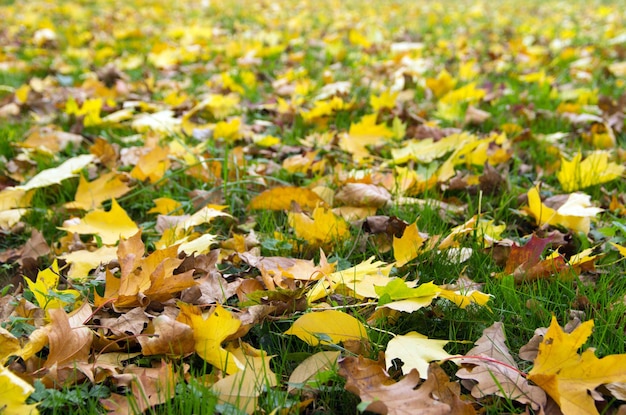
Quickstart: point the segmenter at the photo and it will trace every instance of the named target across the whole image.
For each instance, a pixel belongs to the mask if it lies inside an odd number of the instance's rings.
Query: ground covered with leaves
[[[0,46],[0,413],[170,413],[279,414],[296,413],[467,414],[486,413],[567,414],[626,414],[626,208],[625,204],[626,10],[615,2],[380,1],[179,1],[138,0],[60,1],[2,1]]]

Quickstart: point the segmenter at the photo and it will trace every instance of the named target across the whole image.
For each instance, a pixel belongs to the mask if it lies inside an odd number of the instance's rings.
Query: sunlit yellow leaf
[[[241,138],[241,119],[237,117],[232,119],[229,121],[221,121],[216,124],[212,134],[215,139],[222,139],[227,142],[231,143],[240,138]]]
[[[547,225],[562,226],[576,231],[585,233],[589,232],[591,218],[596,216],[602,209],[596,208],[591,205],[590,196],[579,193],[574,193],[570,195],[566,203],[556,210],[550,208],[541,202],[538,187],[533,187],[527,192],[529,206],[524,210],[534,218],[540,226]]]
[[[370,96],[370,104],[374,110],[374,111],[378,112],[383,109],[392,109],[395,107],[396,101],[398,94],[397,92],[383,91],[379,96],[373,95]]]
[[[102,202],[113,198],[117,198],[125,194],[132,189],[121,180],[121,175],[114,172],[110,172],[101,175],[96,179],[88,183],[85,178],[81,175],[75,197],[75,201],[65,204],[67,208],[90,210],[101,207]]]
[[[132,177],[142,181],[148,179],[152,183],[160,180],[167,171],[171,163],[168,157],[169,151],[167,147],[161,147],[157,146],[141,157],[133,169],[130,173]]]
[[[39,413],[35,404],[28,405],[24,402],[34,390],[32,386],[5,367],[0,367],[0,403],[3,415],[36,415]]]
[[[58,228],[66,231],[81,234],[97,234],[105,245],[113,245],[121,238],[127,238],[136,234],[139,229],[125,211],[119,205],[113,198],[111,208],[108,212],[101,210],[95,210],[86,214],[78,223],[71,224]]]
[[[425,239],[421,236],[415,222],[405,228],[404,232],[401,238],[393,237],[393,251],[397,266],[400,267],[411,261],[413,259],[417,257],[423,244]]]
[[[153,199],[155,206],[146,212],[148,213],[156,213],[164,215],[174,215],[182,213],[181,207],[181,203],[170,198],[164,197]]]
[[[563,158],[561,160],[561,167],[557,175],[557,177],[564,191],[569,192],[604,183],[617,179],[623,175],[626,167],[613,162],[609,162],[609,153],[605,151],[595,151],[582,160],[582,155],[579,151],[570,162]]]
[[[399,335],[391,339],[388,343],[385,352],[385,358],[387,367],[393,367],[393,359],[400,359],[402,362],[401,370],[403,374],[408,374],[412,369],[416,369],[422,379],[426,379],[430,362],[437,361],[451,357],[443,348],[448,342],[447,340],[439,340],[431,339],[419,333],[413,331],[403,335]]]
[[[376,124],[377,114],[364,115],[360,122],[351,124],[348,134],[342,137],[339,144],[341,149],[351,154],[357,163],[370,156],[366,147],[384,143],[386,139],[391,139],[395,133],[384,124]]]
[[[349,225],[341,217],[337,216],[331,211],[322,207],[316,207],[313,211],[311,217],[303,213],[288,212],[288,223],[294,230],[296,236],[305,240],[313,247],[323,247],[331,243],[340,243],[350,236]]]
[[[75,290],[58,290],[57,287],[60,276],[58,264],[55,259],[51,267],[39,272],[35,282],[27,278],[25,280],[29,289],[33,294],[39,306],[45,310],[60,308],[76,300],[81,294]]]
[[[615,243],[611,242],[611,245],[617,249],[620,254],[624,257],[626,257],[626,247],[619,245]]]
[[[0,366],[4,365],[8,357],[20,350],[20,344],[19,340],[3,327],[0,327]]]
[[[426,78],[426,86],[432,91],[436,98],[440,98],[446,94],[454,88],[457,82],[444,68],[436,78]]]
[[[294,335],[307,343],[313,346],[320,344],[337,344],[344,341],[355,340],[359,341],[368,337],[365,328],[361,322],[348,314],[335,310],[327,310],[323,311],[307,313],[294,322],[291,328],[284,333]]]
[[[221,345],[226,338],[236,333],[241,325],[241,321],[236,318],[228,311],[218,304],[213,312],[205,319],[195,307],[185,305],[181,305],[181,314],[178,319],[180,321],[191,326],[193,330],[195,342],[195,349],[199,356],[217,368],[224,371],[229,374],[235,373],[239,370],[244,368],[244,363],[240,361],[231,353],[224,349]]]

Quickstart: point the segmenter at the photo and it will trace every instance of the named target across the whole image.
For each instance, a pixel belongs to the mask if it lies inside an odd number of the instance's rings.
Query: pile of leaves
[[[624,341],[602,343],[603,339],[624,337],[626,229],[625,171],[626,37],[624,8],[608,4],[592,10],[586,3],[448,2],[265,1],[167,2],[157,0],[60,2],[18,1],[0,6],[0,190],[0,413],[33,414],[88,403],[96,411],[119,413],[176,412],[170,404],[186,394],[212,396],[213,411],[224,413],[304,413],[369,411],[384,414],[562,413],[567,414],[625,413],[626,358]],[[517,329],[514,303],[525,294],[524,312],[544,325]],[[572,291],[576,301],[547,300],[540,290]],[[595,317],[600,319],[603,334],[582,351],[593,331]],[[585,290],[604,291],[606,303],[592,303]],[[514,348],[507,345],[506,333],[515,335]]]

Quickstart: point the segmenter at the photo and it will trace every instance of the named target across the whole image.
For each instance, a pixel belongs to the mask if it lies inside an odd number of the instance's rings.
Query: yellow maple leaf
[[[68,208],[90,210],[101,207],[102,203],[108,199],[117,198],[127,193],[132,189],[121,180],[122,176],[114,172],[110,172],[100,176],[93,181],[89,182],[81,175],[79,180],[79,184],[76,193],[74,202],[67,203],[64,207]]]
[[[370,156],[367,147],[384,143],[384,141],[394,137],[394,132],[383,123],[376,125],[377,114],[370,114],[362,117],[361,121],[356,123],[351,124],[348,134],[341,137],[339,144],[341,149],[351,154],[356,162],[360,162],[364,159]]]
[[[4,365],[9,356],[13,355],[20,350],[20,343],[18,339],[6,329],[0,326],[0,365]]]
[[[164,197],[152,200],[156,206],[152,208],[146,213],[156,213],[164,215],[178,214],[182,214],[181,203],[170,198]]]
[[[127,238],[137,233],[139,229],[125,211],[119,205],[113,198],[111,208],[108,212],[101,210],[95,210],[85,215],[78,223],[58,228],[66,231],[81,234],[97,234],[101,239],[103,244],[108,245],[113,245],[122,237]]]
[[[216,139],[220,139],[220,138],[229,143],[231,143],[242,137],[241,136],[241,119],[237,117],[227,121],[221,121],[216,124],[213,131],[213,138]]]
[[[71,266],[66,276],[71,279],[83,280],[87,279],[91,270],[96,268],[100,265],[109,263],[117,258],[115,247],[107,246],[103,246],[93,251],[81,250],[67,252],[59,256],[60,259],[64,259]]]
[[[571,194],[565,204],[555,210],[542,203],[539,193],[538,187],[533,187],[527,192],[529,206],[524,210],[534,218],[540,226],[548,225],[561,226],[580,232],[589,233],[591,218],[603,210],[598,208],[593,207],[590,202],[590,196],[579,193],[575,193]]]
[[[626,247],[624,246],[619,245],[615,243],[611,242],[611,245],[617,249],[618,251],[622,256],[622,257],[626,257]]]
[[[405,228],[404,232],[401,238],[393,237],[393,252],[396,262],[396,266],[400,267],[417,257],[423,244],[425,239],[420,234],[416,223],[413,223]]]
[[[446,94],[454,88],[457,82],[444,68],[436,78],[426,78],[426,86],[432,91],[436,98],[440,98]]]
[[[29,288],[33,294],[38,304],[42,309],[47,310],[64,307],[64,306],[73,302],[81,295],[77,290],[57,290],[57,286],[59,281],[60,275],[56,258],[51,267],[39,272],[35,282],[27,278],[25,280]]]
[[[324,202],[316,193],[309,189],[305,188],[290,186],[283,186],[266,190],[252,199],[248,205],[248,209],[252,209],[257,210],[261,209],[278,210],[290,210],[293,202],[297,203],[301,207],[305,209],[314,209],[319,204]]]
[[[383,91],[379,96],[373,95],[370,96],[370,104],[374,110],[374,111],[378,112],[384,109],[392,109],[395,107],[397,96],[398,98],[398,92]]]
[[[340,342],[354,340],[359,341],[367,337],[367,333],[362,323],[353,316],[337,310],[324,310],[324,311],[308,313],[300,317],[293,324],[285,333],[299,337],[300,339],[313,346],[321,344],[337,344]]]
[[[0,367],[0,402],[3,415],[36,415],[39,413],[35,404],[28,406],[25,402],[28,397],[35,390],[32,386],[5,367]]]
[[[102,120],[99,115],[103,105],[102,99],[98,98],[88,99],[83,102],[82,106],[79,107],[74,98],[70,96],[66,104],[65,112],[69,115],[83,116],[83,123],[85,127],[98,125],[102,123]]]
[[[598,414],[591,393],[595,388],[603,384],[626,381],[626,354],[606,356],[600,359],[595,356],[593,348],[589,348],[579,355],[577,351],[587,340],[591,333],[594,324],[592,320],[583,323],[569,334],[564,332],[554,316],[539,348],[533,369],[528,373],[528,379],[538,385],[552,397],[565,415],[581,415]]]
[[[55,184],[58,184],[62,181],[77,176],[76,172],[80,171],[94,160],[95,156],[88,154],[84,154],[68,159],[60,165],[56,167],[44,170],[40,172],[23,185],[17,186],[16,188],[28,191],[33,189],[45,187]]]
[[[133,169],[130,173],[132,177],[142,181],[148,179],[152,183],[160,180],[168,169],[171,163],[168,158],[169,150],[167,147],[161,147],[157,146],[141,157]]]
[[[224,349],[221,345],[226,338],[236,333],[239,329],[241,325],[241,321],[234,316],[220,305],[217,305],[214,311],[205,319],[196,307],[184,304],[180,304],[181,312],[177,320],[187,324],[192,327],[194,335],[196,353],[203,359],[217,368],[231,374],[236,372],[245,366],[235,355]]]
[[[235,94],[224,95],[212,94],[198,104],[188,112],[183,115],[182,120],[182,126],[183,130],[186,134],[191,135],[194,129],[204,129],[210,126],[207,124],[199,124],[203,119],[216,120],[221,120],[237,112],[240,100],[240,98]]]
[[[608,182],[621,177],[624,173],[626,167],[613,162],[609,162],[609,153],[605,151],[595,151],[582,160],[582,155],[579,151],[570,162],[563,158],[561,160],[561,166],[559,171],[557,177],[564,191],[570,192],[591,186]]]
[[[335,243],[342,242],[350,236],[349,225],[340,217],[334,214],[331,210],[321,207],[316,207],[313,211],[311,217],[303,213],[292,212],[288,213],[288,223],[294,230],[297,237],[304,239],[313,247],[323,247],[331,243]]]

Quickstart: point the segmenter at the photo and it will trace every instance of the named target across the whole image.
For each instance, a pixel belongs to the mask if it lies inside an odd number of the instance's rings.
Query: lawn
[[[0,298],[0,414],[193,413],[254,414],[386,413],[391,414],[623,414],[626,410],[626,91],[626,10],[616,1],[378,1],[217,1],[107,0],[77,1],[0,1]]]

